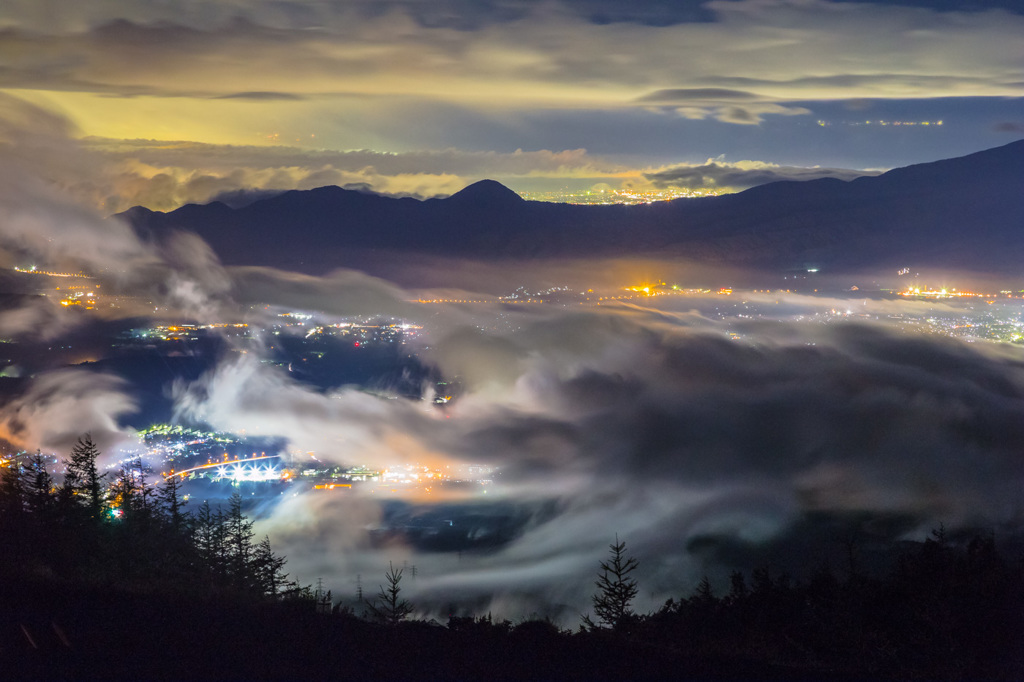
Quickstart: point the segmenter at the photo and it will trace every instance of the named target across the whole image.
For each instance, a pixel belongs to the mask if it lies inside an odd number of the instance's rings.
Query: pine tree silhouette
[[[373,603],[367,602],[372,614],[376,620],[388,625],[395,625],[404,620],[413,610],[412,605],[406,600],[399,597],[400,589],[399,584],[402,578],[402,569],[395,569],[390,561],[389,568],[385,575],[388,587],[381,585],[377,598]]]
[[[599,591],[592,599],[598,622],[604,626],[617,629],[622,627],[635,615],[630,605],[638,592],[637,581],[627,576],[638,567],[638,562],[635,558],[626,556],[624,540],[620,542],[616,534],[616,542],[610,545],[611,560],[599,562],[602,572],[595,584]],[[597,627],[588,615],[583,617],[584,626],[591,628]]]

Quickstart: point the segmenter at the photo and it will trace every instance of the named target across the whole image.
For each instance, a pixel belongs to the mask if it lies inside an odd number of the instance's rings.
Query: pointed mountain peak
[[[138,205],[114,215],[123,218],[129,221],[143,220],[152,215],[156,212],[144,206]]]
[[[462,204],[470,204],[482,206],[501,206],[518,204],[525,201],[517,194],[497,181],[486,179],[472,184],[449,197],[447,201],[453,201]]]

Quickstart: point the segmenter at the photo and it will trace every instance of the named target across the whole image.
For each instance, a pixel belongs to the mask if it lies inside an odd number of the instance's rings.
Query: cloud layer
[[[81,134],[116,140],[183,140],[223,146],[219,150],[128,143],[116,153],[135,166],[120,169],[116,189],[100,189],[111,211],[132,201],[158,207],[242,188],[280,189],[325,184],[367,183],[378,191],[424,195],[448,193],[480,177],[544,177],[551,188],[564,176],[598,180],[721,154],[792,164],[875,167],[939,158],[935,136],[866,147],[861,136],[813,131],[814,114],[834,103],[899,101],[912,111],[908,121],[945,117],[962,128],[956,138],[940,140],[962,152],[992,145],[1021,123],[1012,102],[1024,81],[1017,38],[1024,30],[1024,17],[1005,2],[980,12],[974,3],[928,2],[881,3],[822,0],[739,0],[679,3],[647,2],[626,8],[602,0],[551,2],[295,2],[248,3],[112,2],[50,13],[33,4],[7,3],[0,13],[0,89],[69,116]],[[299,163],[285,163],[291,151],[266,151],[282,163],[253,162],[254,145],[287,145],[310,150]],[[950,101],[992,102],[1002,112],[992,121]],[[183,163],[190,154],[219,155],[232,172]],[[377,155],[355,152],[315,155],[320,150],[376,150]],[[627,163],[608,157],[609,153],[635,156]],[[594,156],[580,161],[581,147]],[[732,146],[745,141],[743,156]]]
[[[6,72],[5,87],[173,97],[214,97],[288,102],[327,94],[424,96],[476,100],[498,97],[504,104],[538,102],[554,106],[606,106],[670,87],[690,101],[719,101],[725,81],[741,78],[765,91],[756,98],[771,101],[920,94],[1016,95],[1020,72],[1015,40],[1024,17],[999,9],[983,12],[946,12],[881,4],[782,0],[745,0],[704,2],[702,15],[712,21],[687,22],[597,21],[585,3],[512,3],[503,15],[495,5],[474,14],[469,3],[276,3],[197,5],[190,3],[113,3],[76,13],[56,13],[63,21],[41,25],[17,6],[6,9],[6,41],[20,57]],[[813,78],[797,78],[811,62],[816,66]]]
[[[791,167],[759,162],[742,161],[734,163],[728,163],[721,159],[709,159],[707,163],[700,165],[681,165],[646,173],[643,176],[657,187],[746,189],[754,186],[780,181],[805,181],[828,177],[844,180],[850,180],[867,175],[877,175],[877,172],[842,169]]]
[[[449,497],[442,491],[410,499],[423,514],[437,504],[466,504],[519,518],[518,537],[494,550],[464,554],[425,553],[395,537],[385,547],[375,540],[387,507],[354,489],[332,499],[312,493],[287,500],[265,523],[302,574],[328,575],[341,592],[390,559],[419,566],[415,596],[424,609],[441,609],[452,601],[500,608],[503,615],[522,617],[545,604],[563,615],[585,610],[596,563],[617,531],[641,560],[646,606],[679,594],[680,584],[726,570],[725,551],[759,557],[798,528],[820,533],[836,519],[856,518],[874,522],[897,519],[884,539],[919,536],[938,524],[1016,526],[1022,513],[1017,492],[1024,473],[1016,453],[1024,400],[1024,363],[1016,350],[907,333],[883,323],[888,315],[916,307],[898,302],[844,301],[878,322],[823,324],[798,319],[830,302],[797,296],[780,319],[724,324],[694,310],[717,302],[688,299],[656,306],[628,305],[569,313],[553,307],[521,315],[502,332],[479,323],[500,311],[476,310],[477,325],[440,324],[420,355],[447,377],[458,377],[467,392],[445,412],[416,401],[378,399],[345,387],[325,394],[296,386],[285,375],[247,358],[223,366],[182,394],[182,404],[218,427],[287,436],[296,447],[332,462],[382,467],[418,463],[434,466],[486,465],[500,472],[487,496]],[[797,557],[777,557],[784,565],[800,567]]]

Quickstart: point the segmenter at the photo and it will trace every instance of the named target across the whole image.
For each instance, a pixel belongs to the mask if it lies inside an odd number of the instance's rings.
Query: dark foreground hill
[[[154,493],[141,461],[124,465],[108,485],[96,464],[101,453],[87,435],[73,447],[61,482],[55,482],[44,455],[10,457],[0,468],[0,657],[3,680],[630,680],[875,679],[898,680],[1024,680],[1024,567],[1015,534],[948,531],[942,525],[923,543],[899,542],[887,548],[894,564],[885,572],[870,572],[852,535],[846,569],[831,569],[827,544],[809,547],[798,576],[782,572],[768,560],[749,574],[732,572],[727,593],[717,593],[706,578],[689,597],[671,598],[654,613],[633,613],[632,602],[644,586],[623,541],[611,545],[607,562],[595,557],[594,610],[564,631],[551,622],[531,619],[517,624],[470,612],[457,598],[420,606],[443,620],[415,620],[417,590],[404,591],[401,570],[389,566],[378,594],[355,594],[336,602],[330,591],[304,586],[286,573],[286,559],[274,553],[268,537],[258,542],[236,491],[224,505],[187,509],[179,480],[169,475]]]
[[[21,575],[0,582],[0,653],[5,660],[4,679],[19,680],[627,680],[1019,680],[1024,670],[1021,566],[1000,557],[990,539],[976,538],[963,548],[932,541],[906,551],[896,572],[882,579],[854,573],[843,579],[823,566],[804,583],[760,568],[747,580],[734,573],[730,593],[716,596],[705,582],[691,597],[669,602],[653,614],[628,617],[613,629],[561,630],[548,621],[499,622],[488,616],[451,616],[445,624],[412,620],[389,625],[361,619],[342,607],[317,609],[313,599],[255,600],[232,594],[171,587],[157,582],[128,588]]]
[[[1024,146],[1024,140],[963,157],[897,169],[884,174],[846,182],[833,179],[767,184],[734,195],[632,206],[584,206],[525,201],[497,182],[484,179],[445,199],[392,198],[334,187],[288,192],[235,209],[221,203],[186,206],[166,214],[137,207],[122,214],[146,237],[157,239],[171,230],[193,230],[207,241],[226,264],[269,265],[318,273],[343,264],[352,250],[381,250],[491,259],[581,256],[670,255],[714,263],[763,268],[824,267],[842,269],[872,266],[928,265],[1018,273],[1024,256]]]

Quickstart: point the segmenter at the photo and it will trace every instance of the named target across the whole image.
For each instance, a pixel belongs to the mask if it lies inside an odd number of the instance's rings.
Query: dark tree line
[[[284,558],[274,554],[267,538],[257,542],[237,494],[225,508],[186,506],[177,476],[152,485],[154,477],[137,460],[108,475],[97,470],[95,445],[86,436],[72,450],[59,481],[51,474],[43,455],[21,456],[0,471],[0,657],[12,662],[11,679],[502,679],[1024,679],[1024,564],[1001,553],[990,535],[954,543],[941,528],[926,542],[907,546],[892,572],[872,576],[852,564],[839,575],[825,564],[798,579],[765,566],[745,575],[736,571],[720,594],[706,578],[690,596],[670,600],[654,613],[635,613],[632,603],[641,586],[639,565],[617,537],[599,566],[592,612],[575,633],[547,621],[499,622],[490,617],[452,616],[446,625],[414,619],[413,606],[401,595],[402,570],[389,565],[385,581],[362,619],[346,608],[330,608],[330,593],[298,586],[284,574]],[[121,652],[151,650],[144,662]]]
[[[4,549],[0,575],[5,579],[21,577],[49,578],[95,585],[116,585],[121,589],[145,589],[157,586],[162,590],[230,594],[252,598],[309,597],[309,588],[301,588],[284,573],[285,559],[274,554],[267,538],[254,542],[253,523],[243,514],[240,496],[233,494],[226,509],[213,510],[207,502],[194,512],[187,510],[179,476],[155,477],[139,460],[123,465],[113,476],[98,469],[99,450],[88,435],[80,438],[64,461],[64,476],[57,482],[41,453],[11,459],[0,471],[0,541]]]
[[[594,615],[584,614],[578,632],[563,630],[549,621],[496,621],[488,616],[451,616],[444,634],[423,630],[424,622],[407,620],[413,607],[397,595],[401,572],[390,567],[368,618],[395,631],[389,636],[404,645],[434,637],[455,660],[464,648],[489,652],[505,660],[520,657],[521,666],[488,670],[452,667],[442,671],[449,675],[484,675],[497,679],[567,675],[575,679],[824,679],[1024,679],[1024,561],[1000,553],[991,534],[952,542],[941,527],[925,542],[904,545],[893,570],[873,575],[859,569],[854,560],[840,576],[824,563],[800,579],[765,565],[748,574],[732,572],[727,590],[719,595],[706,576],[689,596],[670,600],[654,613],[637,613],[631,605],[641,587],[634,576],[639,564],[617,537],[599,566],[592,603]]]
[[[611,559],[602,563],[593,601],[599,624],[584,616],[580,634],[638,642],[666,650],[683,650],[704,660],[750,661],[777,667],[776,674],[865,677],[875,679],[1024,679],[1024,561],[1010,561],[998,551],[993,537],[978,535],[963,543],[951,543],[942,527],[927,540],[903,550],[893,572],[873,577],[857,570],[854,562],[842,578],[824,563],[801,581],[763,565],[748,575],[732,572],[728,591],[717,595],[706,576],[689,597],[668,600],[658,611],[645,615],[634,614],[629,604],[639,588],[630,575],[638,564],[625,553],[625,542],[611,545]]]

